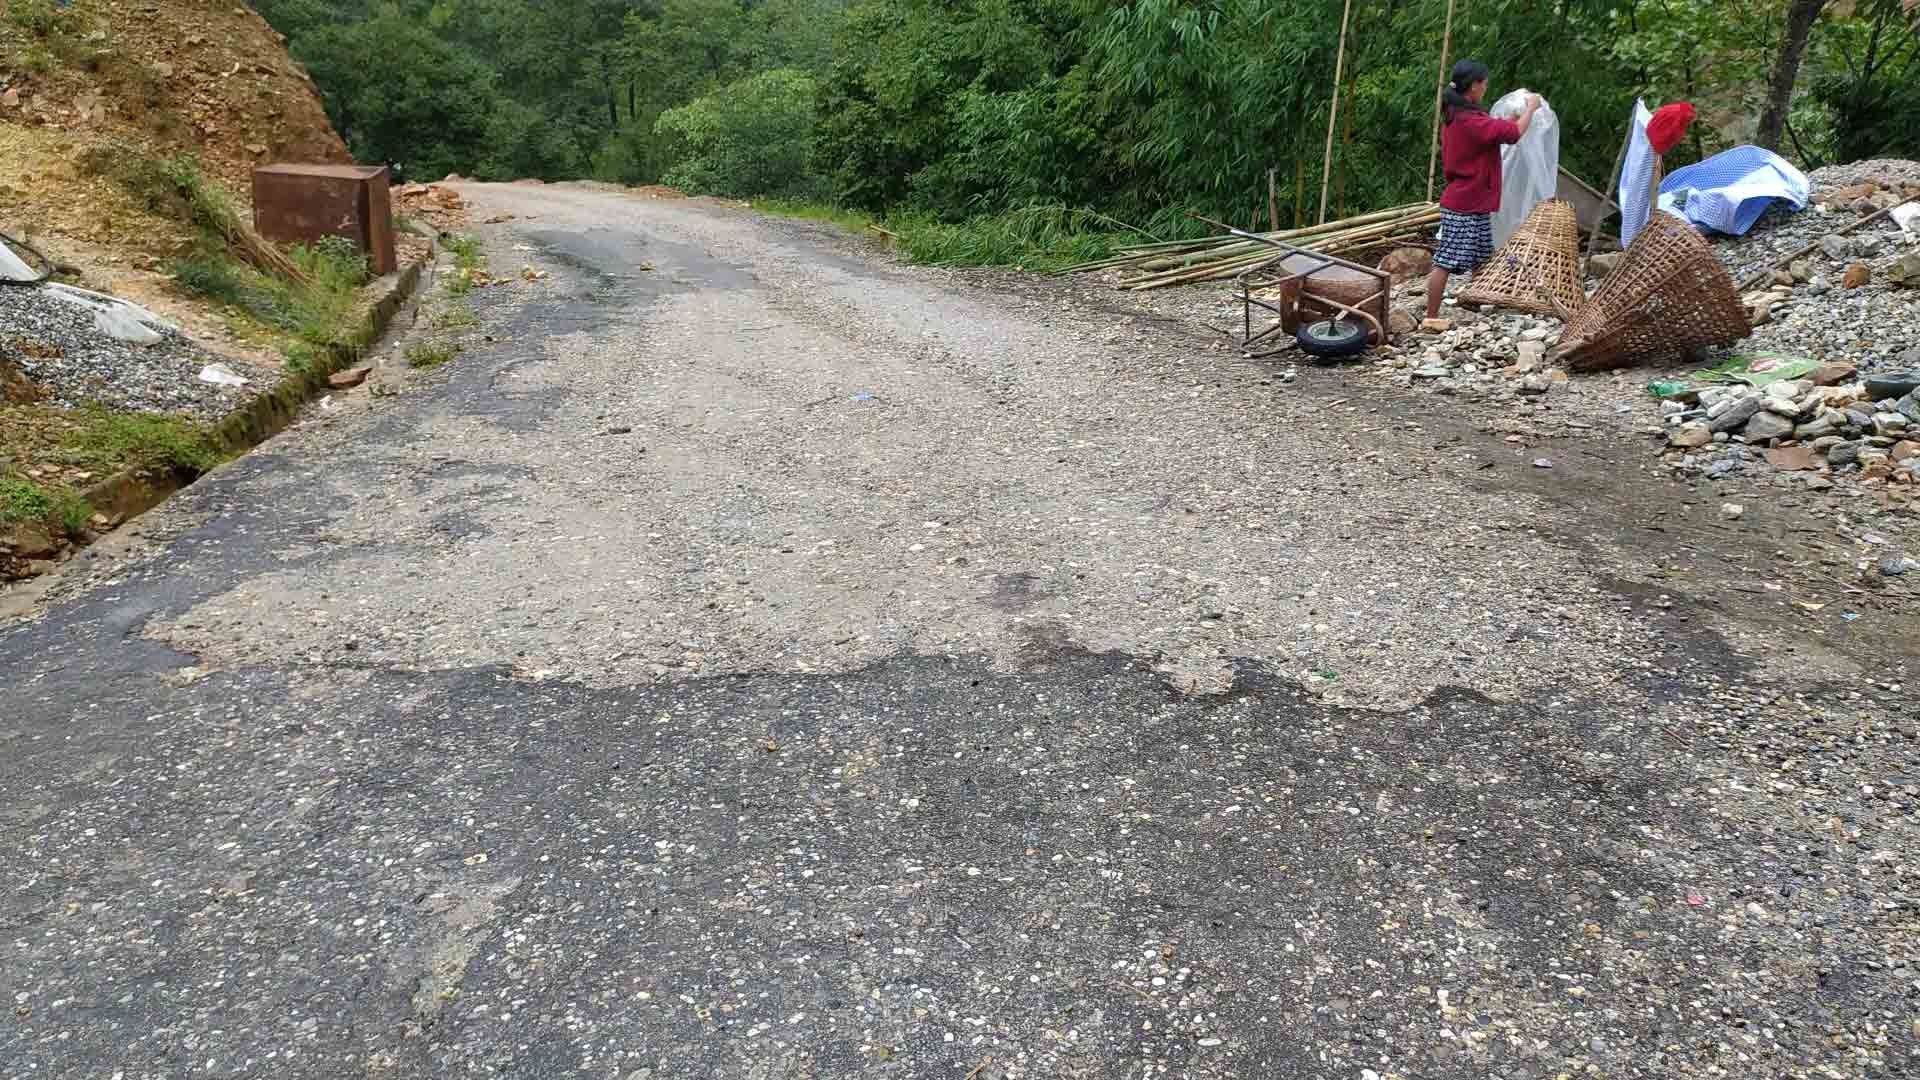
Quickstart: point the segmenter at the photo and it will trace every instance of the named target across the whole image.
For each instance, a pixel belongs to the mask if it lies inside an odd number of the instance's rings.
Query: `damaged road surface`
[[[485,234],[495,271],[544,270],[474,294],[478,324],[459,357],[383,397],[359,390],[195,485],[69,572],[40,609],[0,630],[0,1076],[1241,1078],[1894,1077],[1920,1070],[1920,890],[1911,622],[1891,604],[1844,624],[1795,604],[1829,581],[1783,520],[1722,521],[1715,505],[1572,449],[1541,456],[1431,419],[1389,423],[1401,400],[1343,401],[1334,372],[1288,383],[1189,332],[1038,283],[897,268],[830,235],[725,209],[576,187],[467,187],[462,192],[507,221]]]

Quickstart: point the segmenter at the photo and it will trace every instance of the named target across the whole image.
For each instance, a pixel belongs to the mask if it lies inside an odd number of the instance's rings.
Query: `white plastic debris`
[[[31,282],[38,280],[41,275],[33,270],[25,261],[20,258],[4,243],[0,241],[0,280]]]
[[[200,370],[198,377],[201,381],[216,385],[229,386],[245,386],[249,380],[235,372],[228,366],[216,363],[207,365]]]
[[[1920,202],[1908,202],[1891,210],[1888,215],[1900,228],[1909,240],[1920,239]]]
[[[163,332],[178,332],[178,328],[141,306],[107,295],[59,283],[44,286],[48,294],[63,301],[88,310],[94,314],[95,327],[103,334],[120,341],[143,345],[155,344],[162,340]]]

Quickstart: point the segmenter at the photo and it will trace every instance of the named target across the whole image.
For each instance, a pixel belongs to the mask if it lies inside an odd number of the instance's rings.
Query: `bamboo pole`
[[[1448,79],[1451,32],[1455,6],[1454,0],[1449,0],[1446,15],[1442,48],[1440,54],[1440,79],[1436,92],[1426,196],[1429,202],[1433,200],[1440,145],[1440,130],[1443,107],[1443,92]]]
[[[1619,197],[1618,189],[1626,154],[1631,145],[1635,126],[1635,118],[1630,114],[1625,137],[1616,155],[1607,188],[1604,193],[1606,204],[1621,210],[1624,225],[1624,210]],[[1607,216],[1604,210],[1589,237],[1586,259],[1582,266],[1583,273],[1595,253],[1604,222]]]
[[[1268,204],[1269,215],[1268,220],[1270,230],[1278,231],[1279,227],[1278,220],[1276,178],[1277,168],[1270,167],[1267,174]]]
[[[1338,201],[1338,211],[1343,218],[1347,215],[1348,207],[1347,197],[1349,166],[1351,158],[1351,151],[1353,120],[1353,111],[1350,107],[1343,117],[1343,129],[1341,139],[1341,155],[1339,167]],[[1347,97],[1352,98],[1354,76],[1350,73],[1348,79]]]
[[[1212,266],[1236,259],[1271,256],[1275,248],[1261,240],[1270,240],[1317,249],[1366,240],[1376,236],[1397,234],[1431,225],[1438,220],[1438,209],[1432,203],[1413,203],[1323,224],[1261,234],[1259,241],[1231,235],[1179,241],[1166,241],[1128,245],[1106,258],[1065,268],[1059,273],[1082,272],[1103,269],[1124,269],[1148,276]]]
[[[1323,154],[1323,178],[1319,217],[1320,222],[1326,222],[1330,186],[1333,142],[1339,108],[1341,80],[1344,73],[1344,53],[1350,17],[1352,0],[1345,0],[1336,61],[1336,66],[1325,147]]]

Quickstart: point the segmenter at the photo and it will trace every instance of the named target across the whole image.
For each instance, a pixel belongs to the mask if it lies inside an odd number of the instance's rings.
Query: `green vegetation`
[[[444,243],[454,259],[455,271],[448,279],[446,286],[447,296],[456,298],[463,297],[472,291],[476,282],[476,275],[483,271],[484,255],[480,241],[475,235],[457,234],[446,237]]]
[[[1096,213],[1057,206],[1032,206],[995,215],[970,218],[957,223],[946,223],[930,215],[898,215],[889,219],[886,228],[896,237],[900,250],[916,262],[938,265],[1009,265],[1029,270],[1051,270],[1108,257],[1128,236],[1116,230],[1114,222]]]
[[[450,301],[433,312],[429,319],[429,326],[434,329],[443,331],[469,329],[478,324],[478,317],[468,305],[457,301]]]
[[[35,480],[18,472],[27,459],[48,466],[91,471],[96,478],[127,469],[177,471],[196,475],[216,465],[223,457],[208,428],[182,418],[110,411],[97,406],[71,412],[39,406],[12,406],[0,411],[0,438],[4,438],[5,453],[0,456],[0,526],[37,522],[77,538],[89,525],[95,511],[82,494],[66,483]]]
[[[917,257],[1043,264],[1103,245],[1101,219],[1058,210],[1082,207],[1167,237],[1206,231],[1188,212],[1245,225],[1266,218],[1271,174],[1283,225],[1317,218],[1342,4],[1336,0],[580,0],[258,0],[314,74],[332,116],[362,160],[396,161],[416,179],[455,171],[484,178],[589,176],[625,183],[675,182],[697,193],[824,202],[876,217]],[[1561,120],[1563,161],[1590,182],[1605,182],[1633,99],[1694,101],[1703,117],[1668,169],[1760,135],[1804,164],[1920,152],[1920,37],[1898,0],[1485,0],[1453,24],[1453,54],[1487,61],[1497,92],[1524,86],[1546,94]],[[1361,0],[1353,4],[1327,203],[1334,216],[1423,198],[1445,0]],[[1799,63],[1780,65],[1785,45],[1806,33]]]
[[[60,476],[77,469],[82,480],[90,473],[95,480],[122,470],[173,471],[196,475],[216,466],[224,456],[210,429],[184,418],[112,411],[98,406],[71,411],[43,406],[10,406],[0,409],[0,495],[0,526],[37,521],[75,536],[87,527],[95,511],[69,481],[37,480],[22,473],[34,462]]]
[[[816,84],[807,74],[787,68],[757,74],[660,116],[656,129],[673,139],[675,164],[665,172],[665,183],[689,190],[741,198],[763,195],[796,198],[819,195],[823,182],[813,173]]]
[[[468,234],[453,234],[444,239],[444,243],[453,256],[458,269],[470,271],[478,269],[481,265],[483,257],[483,248],[478,237]]]
[[[347,343],[357,324],[359,289],[369,280],[365,261],[349,241],[328,238],[311,247],[295,246],[288,254],[306,280],[293,280],[261,271],[205,244],[172,266],[177,285],[244,313],[261,324],[292,335],[291,353],[311,362],[313,354],[297,345],[320,347]]]
[[[198,474],[215,467],[224,457],[209,428],[181,417],[139,413],[116,412],[94,406],[72,414],[78,422],[47,457],[62,464],[106,471],[128,468],[169,469]]]
[[[57,4],[52,0],[6,0],[4,7],[5,22],[0,23],[0,45],[9,46],[0,54],[26,73],[43,75],[60,66],[97,67],[107,54],[106,39],[82,11]]]
[[[754,200],[751,205],[757,210],[770,215],[832,224],[853,232],[863,231],[877,224],[872,216],[864,212],[820,201],[774,198]]]
[[[409,367],[416,369],[426,369],[437,367],[450,361],[461,351],[461,347],[457,342],[441,339],[430,339],[410,344],[405,351],[404,358]]]
[[[72,536],[77,536],[87,527],[94,513],[93,508],[76,492],[63,488],[49,489],[24,477],[9,474],[0,476],[0,526],[39,522],[54,526]]]
[[[11,524],[44,520],[52,514],[53,500],[44,489],[23,477],[11,475],[0,475],[0,524]]]
[[[311,246],[296,246],[285,252],[256,235],[225,189],[204,174],[195,158],[185,155],[157,159],[128,146],[102,146],[89,151],[82,164],[88,172],[112,179],[150,212],[190,224],[200,233],[195,247],[171,266],[177,285],[222,304],[260,325],[292,339],[282,349],[305,365],[314,358],[309,348],[348,344],[358,328],[359,289],[370,279],[367,264],[350,240],[328,236]]]

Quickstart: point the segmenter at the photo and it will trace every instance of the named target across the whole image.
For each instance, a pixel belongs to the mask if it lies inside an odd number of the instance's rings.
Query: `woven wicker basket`
[[[1686,354],[1697,349],[1723,344],[1746,337],[1752,330],[1733,281],[1708,244],[1685,221],[1656,210],[1646,228],[1635,237],[1618,266],[1585,306],[1566,324],[1555,360],[1572,371],[1607,370]]]
[[[1538,205],[1490,261],[1475,272],[1468,288],[1458,297],[1462,303],[1494,305],[1541,314],[1555,313],[1552,304],[1542,296],[1541,289],[1547,290],[1568,311],[1578,312],[1587,301],[1579,269],[1579,236],[1576,212],[1569,202],[1550,199]]]

